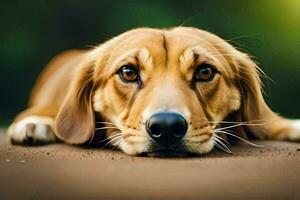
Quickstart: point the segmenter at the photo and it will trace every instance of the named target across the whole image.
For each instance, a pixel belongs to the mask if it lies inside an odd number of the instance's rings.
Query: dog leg
[[[300,120],[293,120],[287,119],[277,116],[270,120],[266,120],[266,122],[256,126],[255,125],[250,127],[249,127],[256,136],[262,139],[281,140],[300,142]]]

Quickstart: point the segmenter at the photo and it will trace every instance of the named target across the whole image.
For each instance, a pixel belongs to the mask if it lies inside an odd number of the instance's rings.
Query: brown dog
[[[258,67],[247,55],[237,50],[222,39],[213,34],[195,28],[180,27],[167,30],[145,28],[132,30],[118,36],[93,49],[85,51],[74,50],[63,53],[52,60],[40,77],[33,90],[29,108],[20,114],[9,128],[8,133],[12,143],[50,143],[59,139],[70,144],[83,144],[88,142],[93,138],[97,124],[103,124],[109,143],[118,147],[128,154],[133,155],[147,154],[152,155],[180,155],[187,152],[200,154],[209,152],[215,145],[224,150],[229,151],[222,141],[227,134],[236,137],[242,136],[245,131],[250,132],[259,138],[294,141],[300,139],[300,122],[285,119],[272,112],[263,99]],[[234,133],[228,129],[235,128]],[[230,122],[222,121],[230,118]]]

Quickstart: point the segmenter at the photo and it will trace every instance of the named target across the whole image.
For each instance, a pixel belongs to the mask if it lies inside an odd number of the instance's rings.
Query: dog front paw
[[[56,138],[53,131],[53,127],[54,121],[52,118],[48,117],[35,116],[31,116],[23,119],[12,124],[11,125],[8,130],[8,135],[10,139],[11,143],[16,144],[28,145],[32,145],[47,144],[55,142]]]
[[[300,120],[295,120],[293,121],[292,122],[292,130],[289,134],[288,136],[288,140],[298,142],[300,142]]]

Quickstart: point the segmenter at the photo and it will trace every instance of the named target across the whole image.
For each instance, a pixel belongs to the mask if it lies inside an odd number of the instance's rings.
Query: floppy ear
[[[95,128],[95,124],[94,113],[92,106],[92,101],[93,80],[94,62],[89,62],[84,64],[75,72],[74,77],[71,83],[69,91],[56,117],[55,130],[57,137],[66,142],[72,144],[82,144],[86,142],[90,139]]]
[[[261,80],[259,76],[260,75],[260,71],[257,65],[245,54],[239,52],[236,59],[239,73],[237,79],[238,84],[240,89],[242,98],[242,102],[241,107],[238,113],[242,121],[251,123],[256,125],[247,126],[246,129],[248,129],[251,133],[260,138],[281,139],[293,139],[296,133],[300,139],[300,133],[299,126],[297,128],[297,122],[300,126],[300,123],[296,121],[286,119],[281,117],[270,109],[266,103],[263,97]]]

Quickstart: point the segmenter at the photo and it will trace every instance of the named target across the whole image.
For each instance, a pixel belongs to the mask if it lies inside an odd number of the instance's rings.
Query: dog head
[[[209,152],[214,146],[218,138],[215,131],[222,121],[231,114],[236,121],[242,120],[246,121],[266,118],[274,115],[264,101],[261,90],[258,69],[254,62],[245,54],[237,50],[227,42],[213,34],[194,28],[179,27],[168,30],[161,30],[148,28],[132,30],[112,39],[87,53],[74,77],[68,94],[56,118],[56,132],[61,139],[71,144],[81,144],[90,140],[95,130],[95,113],[100,113],[105,122],[110,123],[107,128],[107,134],[112,143],[128,154],[137,155],[144,153],[151,155],[157,152],[174,152],[179,155],[182,151],[200,154]],[[263,132],[262,128],[256,128],[258,132]]]

